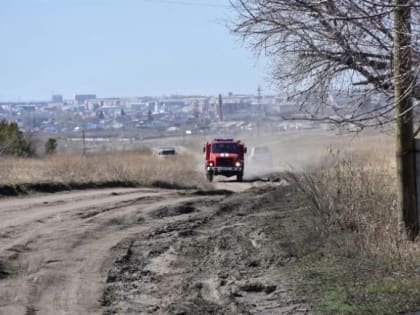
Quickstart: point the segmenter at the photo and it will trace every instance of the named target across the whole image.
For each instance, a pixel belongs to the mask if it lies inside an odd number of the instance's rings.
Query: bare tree
[[[301,109],[307,119],[328,121],[340,124],[351,124],[360,128],[381,125],[396,121],[399,202],[402,220],[409,238],[413,240],[418,232],[418,226],[414,195],[413,112],[414,105],[413,98],[420,96],[419,90],[416,86],[420,62],[420,0],[230,0],[238,16],[232,26],[233,32],[243,37],[253,50],[271,57],[273,62],[273,78],[280,91],[299,101]],[[372,107],[370,100],[373,97],[379,97],[379,102]],[[346,100],[344,105],[334,100],[343,95]]]
[[[395,7],[392,0],[232,0],[232,4],[238,15],[232,28],[235,33],[243,37],[256,52],[272,57],[274,81],[282,92],[299,101],[306,118],[325,120],[338,123],[350,123],[362,128],[390,122],[394,120],[392,113],[394,108],[393,97],[393,18],[392,13]],[[420,58],[419,37],[413,34],[411,39],[413,47],[413,79],[417,76]],[[382,95],[381,104],[372,108],[367,106],[371,97],[376,96],[379,91]],[[341,107],[333,97],[346,96],[352,103]],[[412,20],[419,21],[418,12]],[[415,1],[409,1],[410,6],[415,6]],[[412,31],[419,31],[416,24]]]

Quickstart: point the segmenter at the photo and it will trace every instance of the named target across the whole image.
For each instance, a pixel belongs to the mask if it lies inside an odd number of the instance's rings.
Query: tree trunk
[[[409,240],[414,240],[418,233],[419,228],[416,207],[415,184],[414,142],[413,129],[412,88],[413,77],[411,72],[412,68],[411,55],[411,41],[410,0],[394,0],[395,7],[394,12],[394,73],[396,116],[396,139],[397,161],[397,176],[398,204],[400,216],[400,221]]]

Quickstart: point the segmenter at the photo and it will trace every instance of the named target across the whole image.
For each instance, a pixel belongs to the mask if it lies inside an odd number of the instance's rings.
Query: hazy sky
[[[270,89],[267,83],[267,67],[264,60],[256,58],[242,43],[240,39],[231,34],[224,24],[232,14],[227,0],[3,0],[0,15],[1,56],[0,61],[0,100],[48,100],[53,93],[63,94],[66,99],[77,93],[96,93],[98,97],[185,94],[200,94],[213,95],[221,93],[255,93],[259,84],[267,93]]]

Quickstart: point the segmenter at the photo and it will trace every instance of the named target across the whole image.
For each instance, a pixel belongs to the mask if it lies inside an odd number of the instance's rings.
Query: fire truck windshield
[[[238,153],[238,147],[236,143],[214,143],[216,144],[212,144],[212,152],[215,153]]]

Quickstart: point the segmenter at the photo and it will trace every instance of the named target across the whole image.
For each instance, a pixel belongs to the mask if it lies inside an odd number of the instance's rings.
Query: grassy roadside
[[[307,243],[301,243],[302,253],[295,264],[290,269],[292,275],[298,279],[298,291],[309,299],[316,314],[398,314],[420,310],[420,245],[418,241],[412,242],[406,241],[399,232],[397,212],[395,208],[394,167],[391,159],[372,159],[365,155],[361,156],[353,155],[351,157],[338,153],[330,152],[330,159],[326,159],[322,165],[300,174],[289,174],[289,179],[307,202],[308,223],[309,230],[294,231],[293,233],[318,235],[312,241],[322,245],[315,247]]]
[[[302,281],[299,286],[300,293],[308,297],[314,306],[317,314],[398,314],[402,312],[413,312],[420,309],[420,275],[417,269],[399,260],[355,256],[351,257],[345,257],[338,253],[331,252],[318,259],[313,255],[306,256],[292,271],[299,276]]]
[[[148,187],[177,188],[205,188],[209,185],[202,174],[196,171],[194,158],[186,153],[166,159],[160,158],[148,151],[128,151],[84,156],[67,154],[59,154],[44,158],[0,158],[0,167],[2,171],[0,175],[0,195],[6,196],[24,194],[30,192],[52,192],[64,190],[113,187],[135,187],[139,186]]]

